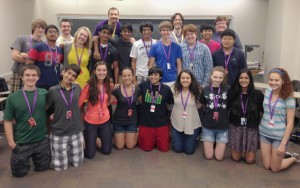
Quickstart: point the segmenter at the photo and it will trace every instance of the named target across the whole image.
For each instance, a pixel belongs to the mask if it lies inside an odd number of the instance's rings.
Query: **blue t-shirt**
[[[156,65],[162,69],[163,73],[162,79],[161,82],[172,82],[176,80],[177,76],[177,61],[176,63],[177,58],[183,59],[182,58],[182,54],[181,47],[173,41],[169,46],[162,45],[164,44],[160,41],[154,44],[153,44],[151,48],[149,53],[150,57],[154,57],[155,59]],[[165,51],[168,57],[169,51],[170,49],[170,57],[169,62],[171,66],[168,70],[167,63],[167,58],[165,54]]]

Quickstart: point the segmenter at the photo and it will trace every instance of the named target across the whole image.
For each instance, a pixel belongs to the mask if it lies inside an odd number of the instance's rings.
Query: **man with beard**
[[[171,18],[171,22],[173,26],[173,31],[171,35],[170,36],[170,37],[172,41],[178,43],[176,44],[180,44],[184,42],[185,40],[183,34],[183,23],[184,19],[182,14],[180,13],[175,13]]]

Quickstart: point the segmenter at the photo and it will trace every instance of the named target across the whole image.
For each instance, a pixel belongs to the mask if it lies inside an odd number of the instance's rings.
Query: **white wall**
[[[33,18],[34,2],[33,0],[0,0],[0,21],[1,25],[0,34],[1,38],[0,47],[0,58],[1,56],[0,65],[0,77],[4,77],[7,79],[9,79],[13,62],[11,59],[11,52],[10,47],[13,42],[19,35],[24,34],[31,34],[31,23]]]
[[[277,67],[281,67],[286,69],[290,75],[291,79],[300,79],[300,74],[299,76],[300,68],[300,14],[299,9],[300,5],[300,1],[294,0],[271,0],[269,3],[269,9],[267,25],[267,29],[265,53],[265,64],[266,72],[273,68]]]
[[[265,43],[268,8],[269,0],[180,0],[153,0],[149,1],[137,0],[125,0],[121,1],[111,0],[24,0],[20,1],[16,0],[0,0],[1,4],[0,9],[0,16],[1,23],[8,25],[6,30],[1,29],[1,36],[6,36],[0,44],[2,46],[0,53],[2,60],[0,64],[0,75],[9,73],[12,61],[10,57],[10,52],[9,47],[13,41],[19,34],[30,33],[30,24],[32,19],[41,18],[45,19],[47,23],[58,24],[57,16],[60,14],[70,14],[102,16],[106,17],[108,8],[114,6],[119,9],[121,17],[141,16],[146,17],[161,16],[169,19],[171,15],[177,12],[181,12],[184,16],[191,17],[205,17],[214,18],[218,15],[228,15],[234,17],[231,26],[239,35],[242,41],[243,45],[248,44],[258,44],[262,46],[249,54],[250,61],[257,60],[261,60]]]
[[[35,17],[46,18],[48,22],[57,24],[57,14],[62,14],[97,15],[107,17],[107,12],[109,8],[114,6],[118,8],[120,12],[120,17],[143,16],[160,16],[169,19],[176,12],[180,12],[185,16],[189,16],[193,17],[198,16],[214,18],[218,15],[229,15],[233,17],[233,21],[231,26],[239,35],[242,41],[243,45],[248,44],[257,44],[261,45],[261,48],[255,50],[249,54],[249,61],[262,60],[262,52],[264,48],[268,5],[268,0],[183,0],[153,0],[149,1],[137,0],[125,0],[121,1],[109,0],[42,0],[44,1],[35,0]]]

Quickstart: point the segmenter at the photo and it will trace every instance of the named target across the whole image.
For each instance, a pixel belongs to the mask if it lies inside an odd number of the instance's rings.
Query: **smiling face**
[[[222,83],[224,79],[224,73],[219,71],[213,71],[210,77],[211,78],[212,86],[215,87],[220,87],[220,86]]]
[[[225,20],[224,21],[220,21],[216,22],[216,27],[215,25],[216,31],[217,32],[222,32],[227,29],[227,24]]]
[[[20,78],[23,80],[24,84],[24,86],[29,87],[35,87],[36,83],[39,79],[39,76],[37,71],[33,69],[29,69],[25,70],[22,77]]]
[[[60,27],[61,32],[65,35],[67,36],[70,35],[71,30],[71,26],[70,22],[61,22]]]
[[[128,41],[130,41],[131,35],[132,37],[132,32],[131,31],[127,29],[123,29],[120,34],[121,34],[123,40]]]
[[[123,83],[124,85],[128,85],[132,84],[133,78],[133,72],[129,69],[124,69],[122,72],[122,77]]]
[[[43,26],[37,25],[34,30],[33,35],[35,35],[39,37],[43,37],[45,28],[41,27]]]
[[[280,74],[275,72],[271,73],[269,75],[269,85],[272,90],[280,90],[284,82]]]
[[[187,42],[187,43],[191,45],[196,43],[196,41],[197,37],[195,32],[187,31],[185,34],[185,38]]]
[[[105,29],[102,30],[98,32],[100,33],[98,33],[100,37],[101,42],[103,43],[107,43],[109,39],[111,36],[111,34],[109,30]]]
[[[168,40],[170,37],[171,29],[166,27],[162,28],[161,28],[160,32],[162,39]]]
[[[144,40],[150,39],[152,35],[152,32],[150,27],[143,27],[142,30],[142,36]]]
[[[184,72],[183,72],[180,77],[180,82],[183,88],[189,88],[189,86],[190,86],[192,82],[192,78],[191,77],[188,73]]]
[[[239,78],[239,83],[242,88],[248,88],[248,87],[250,83],[250,79],[247,73],[242,73]]]
[[[154,73],[150,75],[149,74],[149,79],[151,83],[151,84],[156,85],[158,85],[160,81],[161,77],[162,78],[159,73]]]
[[[69,85],[70,84],[75,81],[77,77],[77,73],[74,71],[70,69],[66,71],[63,73],[63,80],[62,80],[64,83]]]
[[[235,42],[234,38],[231,36],[223,36],[221,40],[222,46],[224,49],[229,49],[233,47]]]
[[[114,9],[111,9],[108,14],[108,17],[109,23],[114,25],[118,22],[119,18],[119,14],[118,10]]]
[[[104,80],[106,78],[107,74],[107,69],[106,65],[98,65],[96,68],[96,70],[94,70],[95,75],[96,75],[98,80]]]
[[[203,39],[208,40],[210,40],[213,34],[213,33],[212,29],[204,29],[201,34],[202,34]]]
[[[182,28],[183,21],[182,20],[180,16],[178,15],[177,14],[173,22],[174,29],[178,29]]]
[[[78,34],[77,37],[77,41],[79,44],[83,44],[84,45],[88,39],[89,35],[88,37],[88,32],[86,30],[82,29],[81,29]]]

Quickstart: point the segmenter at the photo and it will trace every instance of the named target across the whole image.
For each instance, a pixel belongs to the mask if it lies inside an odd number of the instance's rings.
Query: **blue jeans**
[[[200,131],[200,128],[195,129],[193,135],[188,135],[183,132],[180,132],[176,130],[176,129],[172,127],[171,129],[172,139],[172,148],[175,152],[179,153],[184,152],[187,154],[193,154],[195,151],[197,144],[197,137]]]

